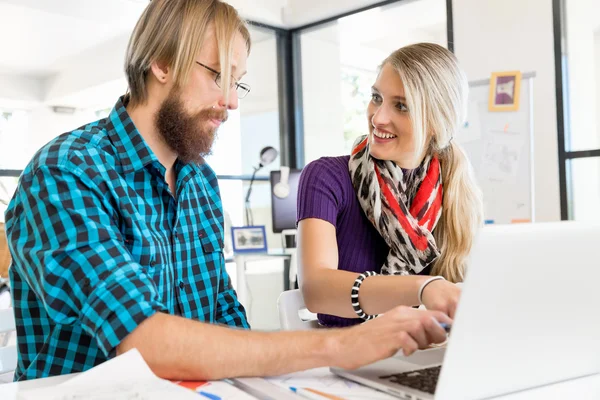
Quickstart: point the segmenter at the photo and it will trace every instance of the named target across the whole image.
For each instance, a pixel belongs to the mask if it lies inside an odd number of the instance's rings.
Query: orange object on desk
[[[324,398],[332,400],[346,400],[342,398],[341,397],[326,393],[314,389],[308,388],[302,388],[306,391],[311,392],[323,397]]]
[[[171,381],[174,383],[178,385],[189,389],[195,391],[200,387],[204,386],[208,383],[205,381]]]

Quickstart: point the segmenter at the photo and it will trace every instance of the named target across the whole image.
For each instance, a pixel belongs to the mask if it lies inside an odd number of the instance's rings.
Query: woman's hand
[[[426,285],[422,293],[422,300],[427,310],[441,311],[453,319],[454,318],[461,292],[459,285],[443,280],[436,280]]]

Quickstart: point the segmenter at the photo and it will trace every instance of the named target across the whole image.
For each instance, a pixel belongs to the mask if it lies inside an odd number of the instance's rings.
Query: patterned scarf
[[[405,275],[418,274],[440,255],[432,233],[442,213],[442,196],[441,167],[437,157],[427,156],[416,170],[406,173],[393,162],[374,159],[369,152],[368,136],[363,136],[355,142],[349,164],[352,182],[360,203],[366,215],[387,243],[390,249],[387,259],[381,270],[382,274]]]

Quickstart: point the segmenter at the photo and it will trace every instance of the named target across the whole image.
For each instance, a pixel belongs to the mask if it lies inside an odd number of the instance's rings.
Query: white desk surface
[[[578,400],[596,400],[600,399],[600,374],[591,376],[554,384],[509,395],[494,398],[494,400],[557,400],[561,399]],[[39,388],[56,385],[76,376],[76,374],[68,375],[0,385],[0,399],[5,400],[17,400],[17,393],[29,389]]]

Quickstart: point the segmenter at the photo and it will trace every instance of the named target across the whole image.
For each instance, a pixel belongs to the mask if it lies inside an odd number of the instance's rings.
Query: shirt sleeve
[[[309,218],[317,218],[328,222],[337,227],[337,218],[339,213],[343,206],[343,194],[344,188],[342,183],[343,175],[350,173],[346,170],[342,170],[335,159],[322,158],[308,164],[303,170],[299,181],[297,205],[297,222]]]
[[[144,320],[159,311],[167,311],[165,305],[160,302],[156,286],[143,269],[131,256],[116,225],[110,201],[103,196],[101,189],[88,177],[81,173],[63,168],[42,166],[22,183],[22,188],[17,194],[21,209],[15,213],[9,239],[13,255],[19,259],[17,264],[22,266],[22,273],[30,286],[43,303],[50,318],[57,324],[81,324],[83,330],[94,339],[105,356],[113,357],[120,342]]]
[[[248,329],[251,328],[247,320],[246,312],[243,306],[239,301],[231,283],[229,275],[223,266],[220,273],[220,282],[218,290],[216,323],[221,324]]]

